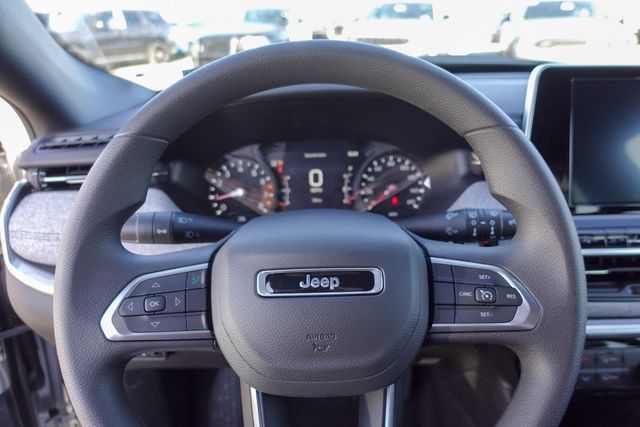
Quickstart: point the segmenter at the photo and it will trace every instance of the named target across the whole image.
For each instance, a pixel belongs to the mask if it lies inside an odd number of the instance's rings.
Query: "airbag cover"
[[[225,357],[244,382],[261,391],[277,395],[298,396],[329,396],[354,395],[384,387],[399,377],[409,366],[424,341],[428,316],[428,279],[424,253],[407,233],[391,221],[381,216],[367,213],[333,210],[309,210],[279,214],[258,218],[248,223],[231,236],[217,254],[212,267],[212,299],[214,332]],[[287,296],[273,298],[257,295],[257,280],[260,272],[267,270],[309,269],[314,277],[332,276],[320,270],[341,268],[381,269],[384,277],[384,288],[377,294],[348,295],[330,294],[329,286],[313,297]],[[335,280],[324,280],[324,284],[336,284]],[[310,293],[319,290],[308,287]]]

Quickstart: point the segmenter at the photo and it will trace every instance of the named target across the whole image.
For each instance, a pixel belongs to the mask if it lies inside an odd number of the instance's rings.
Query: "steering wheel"
[[[233,55],[198,69],[156,96],[133,116],[106,147],[85,180],[67,222],[56,267],[54,306],[55,339],[62,372],[71,400],[82,425],[140,425],[142,421],[127,398],[123,383],[124,368],[133,356],[152,351],[214,350],[214,337],[228,363],[240,377],[253,410],[245,413],[257,425],[270,424],[265,395],[323,397],[365,395],[370,425],[394,425],[394,383],[410,366],[428,336],[430,342],[498,344],[509,348],[518,356],[521,372],[519,383],[498,425],[554,425],[560,421],[572,392],[584,343],[586,295],[583,263],[572,218],[556,181],[538,152],[509,118],[481,94],[451,74],[427,62],[381,48],[349,42],[317,41],[276,44]],[[401,99],[436,117],[464,138],[480,158],[492,194],[512,212],[518,223],[516,237],[493,248],[431,241],[412,235],[382,215],[340,210],[311,210],[279,214],[253,219],[221,243],[168,255],[142,256],[125,251],[120,240],[121,227],[145,199],[152,171],[163,151],[184,131],[229,102],[272,88],[311,83],[343,84],[368,89]],[[431,300],[435,281],[492,290],[504,303],[483,304],[480,310],[435,306]],[[157,300],[146,295],[163,295],[167,307],[177,305],[174,314],[144,314],[140,306]],[[200,311],[187,313],[174,298],[193,300]]]

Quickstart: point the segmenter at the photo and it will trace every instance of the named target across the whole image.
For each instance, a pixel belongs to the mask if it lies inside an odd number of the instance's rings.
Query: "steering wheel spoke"
[[[351,416],[357,417],[359,427],[393,427],[402,425],[403,409],[403,404],[400,384],[393,383],[388,386],[354,397],[348,398],[353,404]],[[245,426],[262,427],[272,427],[286,424],[283,417],[287,405],[293,403],[288,398],[265,394],[242,382],[241,389],[243,412]],[[308,413],[307,417],[316,421],[326,414]],[[322,411],[326,406],[327,400],[323,399],[325,404],[319,406],[318,411]],[[343,410],[346,405],[342,405]]]

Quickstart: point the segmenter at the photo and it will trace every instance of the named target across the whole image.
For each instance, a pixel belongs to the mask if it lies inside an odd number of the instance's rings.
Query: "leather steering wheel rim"
[[[155,349],[204,349],[211,343],[201,342],[182,343],[114,342],[107,340],[99,327],[100,318],[115,296],[133,278],[150,271],[178,267],[197,260],[207,262],[211,255],[211,247],[154,257],[135,256],[124,249],[119,238],[121,226],[144,201],[153,169],[164,149],[190,127],[229,102],[269,89],[299,84],[328,83],[360,87],[398,98],[432,114],[464,138],[480,158],[492,194],[513,213],[519,224],[514,240],[495,248],[481,248],[423,241],[431,254],[500,265],[520,280],[539,304],[543,315],[531,331],[431,334],[433,341],[505,344],[520,357],[521,378],[509,406],[500,419],[499,425],[553,425],[559,423],[573,391],[584,341],[586,314],[586,289],[583,263],[571,215],[558,185],[543,159],[515,124],[489,100],[455,76],[427,62],[381,48],[349,42],[317,41],[277,44],[229,56],[197,70],[156,96],[132,117],[108,145],[90,171],[73,206],[65,228],[57,262],[54,299],[54,325],[57,350],[65,383],[80,421],[86,425],[136,425],[142,422],[127,399],[122,379],[124,368],[132,356]]]

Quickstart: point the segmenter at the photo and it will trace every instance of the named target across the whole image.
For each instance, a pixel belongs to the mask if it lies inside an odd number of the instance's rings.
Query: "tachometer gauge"
[[[228,155],[221,164],[214,168],[208,168],[205,173],[205,178],[209,185],[208,202],[215,215],[237,220],[239,222],[244,222],[256,216],[272,213],[275,209],[276,187],[274,180],[269,171],[253,160]]]
[[[428,198],[431,187],[431,179],[418,164],[403,154],[393,153],[385,153],[374,158],[363,166],[356,180],[353,196],[354,208],[361,211],[369,211],[383,214],[391,218],[397,218],[409,216],[417,212]]]

